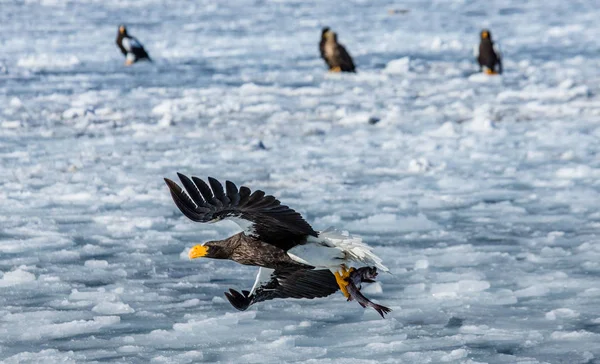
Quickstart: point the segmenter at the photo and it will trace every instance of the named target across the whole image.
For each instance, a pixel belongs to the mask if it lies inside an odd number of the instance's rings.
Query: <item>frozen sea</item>
[[[208,362],[239,363],[600,363],[600,22],[600,10],[594,1],[345,1],[221,1],[101,0],[94,1],[0,0],[0,360],[6,363],[185,363]],[[371,298],[394,309],[387,320],[336,295],[324,299],[268,301],[238,313],[223,297],[226,288],[249,289],[256,269],[222,261],[188,261],[186,254],[191,245],[228,236],[238,230],[233,223],[202,225],[187,220],[174,206],[162,177],[176,178],[176,172],[225,180],[267,191],[302,213],[316,230],[334,226],[362,236],[393,271],[366,290]],[[327,74],[317,49],[321,26],[330,25],[355,59],[359,72],[354,75]],[[481,27],[489,27],[504,49],[506,74],[493,78],[477,74],[472,54]],[[118,24],[124,22],[156,61],[127,68],[114,42]]]

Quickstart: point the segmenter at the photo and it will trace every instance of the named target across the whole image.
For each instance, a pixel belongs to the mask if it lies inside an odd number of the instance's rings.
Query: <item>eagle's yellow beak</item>
[[[125,32],[125,28],[124,27],[120,27],[119,30],[119,31],[121,34]]]
[[[189,252],[189,258],[192,259],[203,257],[207,255],[208,249],[206,246],[200,245],[195,245]]]
[[[486,31],[485,30],[482,34],[482,38],[485,39],[487,39],[489,37],[489,33]]]

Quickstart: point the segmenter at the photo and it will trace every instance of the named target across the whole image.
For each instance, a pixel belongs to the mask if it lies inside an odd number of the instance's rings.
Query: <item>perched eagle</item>
[[[119,25],[118,35],[116,39],[116,43],[121,51],[126,57],[125,65],[131,65],[136,62],[141,60],[145,60],[152,61],[144,48],[140,42],[134,37],[128,34],[125,25]]]
[[[502,74],[502,65],[501,54],[499,48],[492,40],[491,34],[489,30],[485,29],[480,32],[480,43],[478,48],[475,48],[475,55],[481,71],[485,72],[487,74]]]
[[[236,222],[244,231],[223,240],[211,241],[193,247],[189,253],[190,259],[200,258],[227,259],[242,264],[260,267],[252,290],[239,292],[231,289],[224,295],[237,310],[244,310],[255,303],[276,298],[313,298],[329,296],[340,289],[348,300],[355,300],[363,307],[372,307],[383,317],[390,309],[370,301],[360,293],[361,284],[374,282],[378,270],[389,272],[382,262],[361,239],[331,229],[321,232],[315,231],[298,212],[282,204],[274,197],[259,190],[252,192],[248,187],[239,187],[227,180],[225,187],[216,179],[209,177],[208,182],[196,177],[191,178],[178,174],[185,191],[177,183],[165,178],[174,202],[184,215],[193,221],[210,223],[226,219]]]
[[[321,56],[325,61],[329,68],[329,72],[355,72],[355,66],[351,57],[343,46],[337,42],[337,34],[332,31],[327,27],[322,29],[321,39],[319,46]]]

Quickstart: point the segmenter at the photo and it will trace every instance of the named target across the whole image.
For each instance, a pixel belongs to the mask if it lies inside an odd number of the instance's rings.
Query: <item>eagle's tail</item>
[[[389,272],[389,269],[382,263],[382,259],[376,255],[368,245],[362,242],[362,238],[350,235],[347,231],[340,231],[333,228],[329,228],[319,233],[319,237],[327,245],[340,249],[344,253],[346,260],[356,262],[368,266],[374,266],[384,272]]]

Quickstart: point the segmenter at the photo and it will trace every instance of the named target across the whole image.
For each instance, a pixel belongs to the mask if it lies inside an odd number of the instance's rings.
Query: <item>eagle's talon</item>
[[[343,295],[349,300],[351,300],[350,294],[348,292],[347,287],[349,283],[350,274],[356,270],[352,267],[348,270],[345,265],[341,265],[340,267],[340,271],[333,272],[339,287]]]

